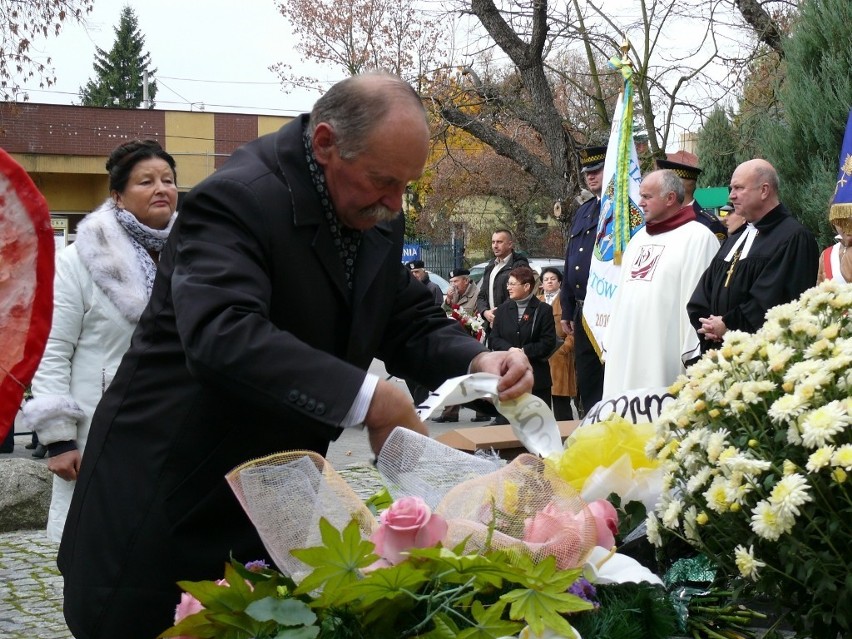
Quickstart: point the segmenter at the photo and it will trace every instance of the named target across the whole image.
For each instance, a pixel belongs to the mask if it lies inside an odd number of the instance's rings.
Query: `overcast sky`
[[[285,94],[275,73],[268,68],[279,60],[288,63],[299,73],[320,79],[329,85],[342,77],[315,65],[304,65],[293,51],[288,23],[278,11],[274,0],[203,0],[195,3],[184,0],[146,0],[133,4],[140,30],[145,38],[145,48],[151,54],[152,66],[157,69],[158,92],[155,99],[158,109],[197,110],[202,107],[209,111],[292,115],[309,111],[319,94],[305,90]],[[28,85],[30,101],[67,104],[79,103],[79,88],[94,76],[93,63],[97,46],[107,51],[112,48],[121,10],[127,0],[94,0],[94,11],[86,19],[86,25],[66,24],[59,36],[36,42],[33,46],[44,56],[52,56],[58,84],[43,90],[32,84]],[[665,39],[667,52],[694,44],[695,30],[702,31],[704,25],[687,23],[669,31]],[[612,17],[621,11],[635,12],[634,0],[608,0],[606,6]],[[674,118],[681,128],[694,129],[701,124],[691,116]],[[676,133],[669,138],[669,151],[679,147]],[[444,0],[429,0],[442,6]],[[461,49],[467,46],[462,34]],[[633,39],[642,35],[628,33]]]
[[[243,112],[288,115],[309,111],[318,94],[305,91],[283,94],[276,75],[267,68],[278,61],[285,61],[295,67],[300,63],[290,45],[291,38],[286,20],[279,13],[273,0],[204,0],[196,3],[183,0],[147,0],[132,4],[158,79],[157,108],[195,111],[202,102],[209,111]],[[79,103],[78,90],[94,75],[93,64],[97,46],[109,52],[115,40],[114,27],[118,26],[121,10],[128,0],[94,0],[94,11],[86,18],[86,26],[67,23],[59,37],[52,37],[34,44],[43,55],[52,57],[58,84],[40,91],[36,85],[28,85],[30,101],[67,104]],[[312,75],[321,76],[321,69],[311,68]]]

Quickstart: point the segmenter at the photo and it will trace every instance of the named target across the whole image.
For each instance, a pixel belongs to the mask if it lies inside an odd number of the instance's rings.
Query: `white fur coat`
[[[112,211],[112,203],[108,200],[79,223],[75,243],[57,253],[54,287],[54,311],[50,335],[44,354],[32,384],[34,398],[24,406],[24,424],[34,430],[43,444],[74,440],[80,450],[84,448],[94,410],[130,343],[131,335],[148,300],[144,271],[136,260],[136,253],[126,233],[116,220]],[[48,537],[59,540],[74,483],[56,477],[48,524]]]

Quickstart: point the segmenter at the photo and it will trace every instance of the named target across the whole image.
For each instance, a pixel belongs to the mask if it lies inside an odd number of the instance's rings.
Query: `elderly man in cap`
[[[430,280],[429,275],[425,268],[425,263],[421,260],[414,260],[408,262],[406,266],[413,276],[422,283],[423,283],[430,292],[438,305],[442,303],[443,294],[439,286]]]
[[[476,315],[476,303],[479,292],[479,288],[477,284],[471,280],[469,269],[459,268],[450,272],[449,277],[449,281],[451,285],[445,296],[444,305],[445,310],[450,310],[453,306],[457,306],[461,308],[467,313],[472,316]]]
[[[583,411],[587,411],[602,398],[604,368],[582,325],[582,312],[600,212],[600,200],[603,183],[603,172],[607,148],[602,146],[584,148],[579,151],[579,163],[588,188],[594,197],[590,198],[577,209],[570,230],[565,259],[564,274],[560,297],[562,312],[561,327],[566,334],[574,336],[576,380]]]
[[[657,169],[665,169],[674,171],[682,181],[685,193],[684,198],[684,204],[693,208],[697,221],[710,229],[721,244],[728,236],[725,226],[713,215],[702,208],[694,198],[698,178],[702,171],[697,167],[687,164],[664,159],[656,159]]]
[[[450,271],[449,280],[451,285],[446,294],[444,305],[445,310],[449,311],[456,306],[462,309],[471,316],[476,316],[476,304],[479,288],[477,284],[470,279],[470,273],[468,269],[461,268]],[[454,423],[459,421],[460,405],[445,406],[440,416],[435,417],[430,420],[437,423]],[[476,413],[471,421],[476,422],[490,421],[491,417],[475,409]]]

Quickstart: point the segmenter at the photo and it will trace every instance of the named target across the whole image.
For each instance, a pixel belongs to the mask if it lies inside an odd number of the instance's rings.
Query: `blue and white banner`
[[[600,214],[583,311],[583,327],[600,358],[603,351],[614,298],[619,282],[621,267],[621,257],[629,240],[644,224],[644,216],[638,204],[641,173],[633,136],[633,111],[632,70],[628,61],[612,58],[610,65],[621,70],[624,80],[624,87],[615,111],[604,167]]]

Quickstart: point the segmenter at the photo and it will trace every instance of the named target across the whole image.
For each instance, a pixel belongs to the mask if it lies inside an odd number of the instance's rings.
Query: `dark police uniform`
[[[573,320],[575,331],[575,364],[578,392],[585,412],[601,399],[603,387],[603,366],[582,326],[582,311],[600,211],[600,202],[595,196],[583,204],[576,212],[570,231],[570,235],[566,251],[564,273],[560,299],[563,311],[563,318]]]

